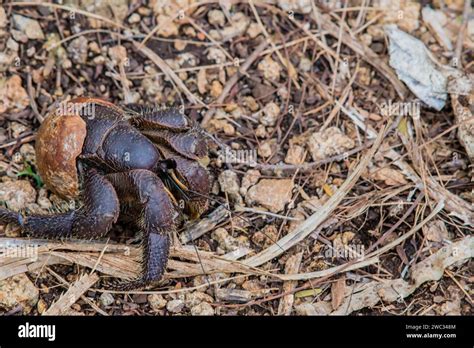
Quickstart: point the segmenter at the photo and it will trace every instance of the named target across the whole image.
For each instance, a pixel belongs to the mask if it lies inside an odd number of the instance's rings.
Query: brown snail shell
[[[70,199],[75,198],[79,195],[79,181],[76,164],[77,157],[81,154],[84,141],[86,137],[86,123],[79,115],[60,112],[60,108],[55,108],[44,120],[37,133],[35,150],[36,150],[37,165],[40,176],[47,187],[53,192],[64,198]],[[68,103],[76,103],[81,101],[74,99]]]

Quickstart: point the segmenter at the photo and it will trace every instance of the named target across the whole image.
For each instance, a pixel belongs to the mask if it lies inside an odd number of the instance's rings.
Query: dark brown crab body
[[[170,244],[169,233],[176,229],[181,220],[181,209],[193,218],[198,217],[207,207],[207,198],[210,188],[208,172],[201,164],[207,156],[206,144],[199,130],[181,113],[174,109],[163,111],[131,104],[122,109],[108,102],[93,98],[75,98],[68,103],[69,107],[58,108],[45,119],[38,132],[36,144],[38,171],[48,188],[66,198],[79,200],[79,207],[72,211],[55,215],[24,215],[0,208],[0,221],[18,223],[27,235],[35,237],[64,238],[101,238],[108,232],[120,215],[132,216],[143,235],[143,270],[140,278],[118,286],[124,289],[138,288],[160,279],[166,266]]]

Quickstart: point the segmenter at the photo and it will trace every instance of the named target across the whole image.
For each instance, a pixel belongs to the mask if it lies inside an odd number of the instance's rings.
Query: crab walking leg
[[[124,107],[124,110],[129,117],[132,124],[140,130],[155,129],[168,129],[176,131],[185,131],[189,129],[190,123],[186,116],[176,108],[172,108],[163,110],[157,109],[159,108],[148,107],[136,104],[129,104]]]
[[[137,169],[122,173],[110,174],[111,181],[116,189],[121,200],[127,200],[132,195],[138,208],[138,216],[137,223],[138,227],[143,233],[143,244],[142,267],[140,278],[127,282],[110,284],[114,289],[127,290],[135,289],[160,280],[165,270],[167,263],[170,245],[169,234],[175,230],[178,222],[179,214],[168,191],[158,176],[149,170],[143,169]]]
[[[80,208],[66,213],[62,213],[55,215],[44,215],[38,214],[24,215],[4,209],[0,209],[0,222],[14,222],[21,226],[24,233],[29,236],[33,237],[48,238],[81,238],[85,239],[100,238],[105,236],[117,219],[119,214],[119,202],[115,191],[111,183],[105,178],[94,170],[90,169],[86,175],[84,185],[84,189]]]

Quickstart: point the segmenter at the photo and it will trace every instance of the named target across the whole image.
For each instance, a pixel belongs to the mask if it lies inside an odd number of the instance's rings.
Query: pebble
[[[261,173],[257,170],[256,170],[251,169],[247,171],[242,179],[241,187],[240,187],[239,191],[241,195],[245,196],[249,188],[257,183],[261,176]]]
[[[113,304],[115,300],[112,294],[108,293],[102,293],[99,298],[100,304],[105,307],[109,306]]]
[[[158,294],[150,294],[147,299],[150,306],[153,310],[157,311],[162,309],[166,307],[167,302],[163,297],[162,295]]]
[[[39,24],[36,20],[26,17],[20,15],[14,14],[13,17],[13,22],[15,27],[26,35],[28,39],[39,40],[44,40],[45,38],[44,34]]]
[[[208,22],[212,25],[216,25],[222,27],[224,26],[225,22],[225,16],[223,12],[219,10],[212,10],[208,12]]]
[[[203,292],[196,291],[192,292],[186,293],[185,298],[185,306],[191,308],[203,302],[207,302],[210,303],[214,302],[214,299],[209,295]]]
[[[246,194],[245,199],[248,204],[255,204],[260,205],[268,209],[273,213],[277,213],[284,210],[285,206],[292,198],[292,192],[294,185],[293,181],[290,179],[261,179],[257,185],[251,187]]]
[[[19,274],[0,281],[0,308],[1,308],[7,311],[12,309],[19,305],[23,306],[23,313],[29,313],[33,307],[37,304],[39,297],[39,292],[38,290],[25,274]]]
[[[215,314],[214,308],[208,303],[206,302],[201,302],[201,303],[191,308],[191,315],[194,316],[211,316]]]
[[[290,145],[285,158],[285,163],[296,165],[301,164],[304,162],[305,156],[305,150],[303,146],[298,145],[294,144],[290,144]]]
[[[173,313],[179,313],[183,310],[184,306],[184,301],[180,300],[171,300],[166,304],[166,308],[168,312]]]
[[[231,170],[225,170],[219,175],[218,180],[222,192],[226,193],[231,201],[237,204],[242,205],[243,200],[239,193],[239,181],[236,173]]]
[[[71,59],[74,63],[82,64],[86,63],[88,54],[88,41],[84,36],[80,36],[75,39],[71,41],[71,42],[68,46],[67,50]]]
[[[157,34],[165,38],[173,36],[177,36],[179,32],[179,28],[177,24],[172,20],[172,18],[166,15],[161,14],[157,16],[157,23],[160,27]]]
[[[314,161],[322,160],[328,157],[341,154],[348,150],[352,149],[355,145],[355,142],[341,131],[338,127],[331,127],[321,132],[316,132],[311,135],[308,140],[307,145],[312,157]]]
[[[0,80],[0,114],[8,111],[13,113],[21,111],[25,109],[30,103],[28,95],[25,89],[22,85],[22,78],[18,75],[12,75],[6,82]]]
[[[128,23],[131,24],[139,23],[141,19],[140,15],[137,13],[133,13],[128,19]]]
[[[257,68],[263,75],[263,77],[267,80],[273,81],[275,82],[279,80],[280,78],[281,70],[281,66],[269,56],[267,56],[258,64]]]
[[[0,201],[5,201],[9,209],[16,211],[26,208],[30,204],[36,202],[36,190],[32,186],[29,181],[25,180],[17,180],[13,181],[0,183]]]
[[[7,26],[7,18],[5,10],[3,7],[0,7],[0,28],[3,28]]]
[[[268,126],[273,126],[275,125],[277,120],[280,113],[280,107],[275,103],[273,102],[266,104],[260,115],[260,121],[263,125]]]

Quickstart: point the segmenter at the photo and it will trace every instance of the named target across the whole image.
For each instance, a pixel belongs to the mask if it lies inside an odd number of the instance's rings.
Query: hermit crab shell
[[[86,137],[86,123],[79,115],[73,112],[68,112],[68,108],[57,107],[45,118],[38,131],[36,139],[36,161],[39,173],[46,186],[53,192],[64,198],[76,198],[79,194],[79,181],[76,163],[77,157],[81,154],[83,145]],[[72,105],[79,102],[78,98],[70,101],[67,105]]]

